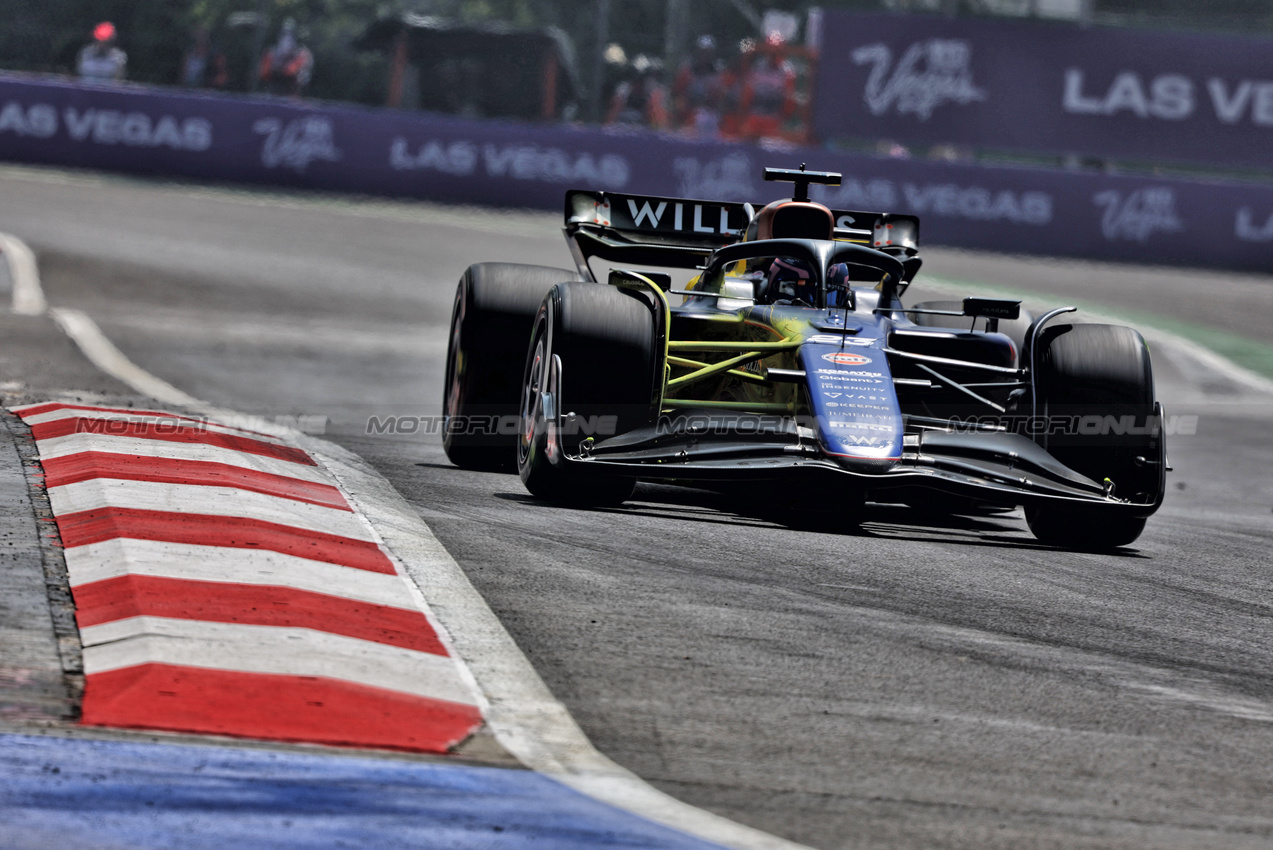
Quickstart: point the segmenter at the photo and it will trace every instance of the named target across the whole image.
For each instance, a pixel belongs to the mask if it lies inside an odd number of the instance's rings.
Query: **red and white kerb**
[[[169,413],[48,403],[14,409],[32,430],[45,472],[48,494],[62,539],[83,647],[86,681],[82,723],[343,745],[443,752],[469,736],[482,720],[476,695],[442,642],[418,596],[328,474],[306,452],[266,435]]]

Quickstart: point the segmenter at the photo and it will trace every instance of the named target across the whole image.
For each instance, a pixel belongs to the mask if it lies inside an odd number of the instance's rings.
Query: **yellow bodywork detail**
[[[701,408],[740,411],[752,413],[785,413],[793,411],[793,406],[788,403],[778,402],[772,403],[760,402],[684,399],[664,399],[663,405],[666,409],[685,408]]]
[[[750,322],[744,322],[741,314],[729,325],[738,330],[724,329],[719,322],[706,323],[735,338],[731,339],[670,339],[673,323],[667,294],[647,276],[635,271],[613,270],[609,278],[610,285],[651,293],[655,300],[656,310],[661,309],[658,346],[660,361],[656,367],[663,376],[656,384],[651,402],[654,411],[693,407],[759,413],[794,413],[798,397],[791,385],[774,383],[766,377],[766,360],[771,365],[789,367],[803,340],[803,326],[794,325],[777,331],[785,337],[775,341],[747,340],[748,335],[775,335],[774,329]],[[700,274],[686,285],[686,290],[719,291],[726,276],[722,274],[706,284]],[[688,389],[703,398],[690,398],[681,396]],[[694,323],[694,331],[706,331],[707,327]],[[713,363],[712,354],[722,358]],[[677,369],[685,372],[673,377]],[[697,318],[708,319],[711,313]]]
[[[667,381],[667,388],[671,389],[724,372],[730,372],[738,366],[761,359],[765,356],[764,352],[752,351],[714,364],[706,365],[686,375]]]
[[[795,351],[802,343],[802,339],[789,337],[777,342],[760,342],[740,341],[736,342],[720,341],[668,341],[669,351],[694,352],[718,352],[722,353],[741,352],[761,352],[768,354],[784,351]]]
[[[706,362],[669,355],[668,363],[673,366],[681,366],[693,369],[699,369],[713,365]],[[731,368],[727,370],[728,375],[746,381],[758,383],[769,383],[766,379],[759,374]]]

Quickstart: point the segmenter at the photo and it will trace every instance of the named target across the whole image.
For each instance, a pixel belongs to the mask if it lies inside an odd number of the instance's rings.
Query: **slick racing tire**
[[[553,287],[538,310],[524,369],[517,457],[520,476],[532,495],[547,501],[593,506],[616,505],[631,497],[636,479],[616,476],[588,467],[586,462],[568,462],[562,455],[577,456],[589,440],[594,442],[650,424],[656,365],[654,314],[646,300],[613,287],[583,283],[563,283]]]
[[[1022,351],[1026,334],[1033,320],[1033,315],[1022,307],[1018,318],[1014,320],[1003,319],[998,322],[998,332],[1003,333],[1011,339],[1019,358]],[[917,325],[928,327],[953,328],[967,330],[973,323],[971,318],[962,318],[958,316],[936,315],[907,312],[907,316]],[[963,302],[952,300],[936,300],[917,303],[908,309],[917,310],[963,311]]]
[[[553,285],[564,280],[577,280],[579,275],[568,270],[529,265],[490,263],[469,266],[458,284],[450,328],[443,402],[443,446],[450,462],[465,469],[512,472],[516,469],[517,418],[524,358],[536,314],[543,297]]]
[[[1141,335],[1131,328],[1111,325],[1079,324],[1052,326],[1043,331],[1034,364],[1037,414],[1048,426],[1045,432],[1034,437],[1061,463],[1097,482],[1112,482],[1114,496],[1147,507],[1143,512],[1118,506],[1040,502],[1026,508],[1026,519],[1033,534],[1042,541],[1070,548],[1096,550],[1115,548],[1133,543],[1143,531],[1147,517],[1161,500],[1164,477],[1162,436],[1158,421],[1149,351]]]

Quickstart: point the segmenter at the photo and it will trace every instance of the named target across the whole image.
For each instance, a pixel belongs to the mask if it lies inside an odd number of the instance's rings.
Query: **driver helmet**
[[[827,268],[827,307],[839,307],[849,303],[847,290],[851,287],[848,264],[844,263],[834,263]]]
[[[785,257],[778,257],[771,262],[768,272],[765,293],[769,301],[801,301],[814,307],[817,302],[817,281],[807,263],[800,259]]]

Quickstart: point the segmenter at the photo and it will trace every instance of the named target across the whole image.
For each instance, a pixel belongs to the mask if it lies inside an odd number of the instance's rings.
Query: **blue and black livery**
[[[919,220],[910,216],[829,209],[808,199],[809,183],[839,183],[839,174],[766,169],[765,179],[796,182],[793,199],[762,205],[578,191],[566,194],[565,233],[577,266],[576,274],[526,266],[485,264],[469,268],[458,292],[448,367],[446,447],[460,466],[517,467],[530,492],[541,498],[578,503],[616,503],[630,496],[637,480],[685,482],[760,481],[812,485],[851,518],[865,499],[962,508],[970,504],[1025,508],[1029,528],[1044,542],[1083,548],[1111,548],[1132,543],[1162,502],[1167,460],[1148,352],[1140,335],[1128,327],[1056,322],[1073,308],[1061,308],[1032,319],[1015,302],[975,298],[905,307],[900,299],[919,270]],[[477,413],[517,414],[517,438],[467,429]],[[483,334],[497,318],[511,330],[502,352]]]

